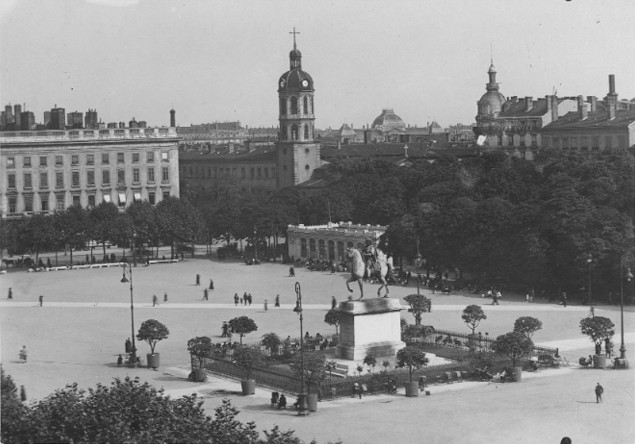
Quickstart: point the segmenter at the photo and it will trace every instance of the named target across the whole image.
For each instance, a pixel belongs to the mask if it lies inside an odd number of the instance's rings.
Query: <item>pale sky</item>
[[[169,125],[169,109],[175,107],[178,126],[236,119],[246,126],[278,126],[277,80],[288,68],[293,39],[289,32],[296,26],[298,48],[302,53],[302,67],[314,78],[317,128],[340,127],[344,122],[359,127],[371,123],[383,108],[392,108],[408,124],[421,126],[434,119],[442,125],[473,122],[479,97],[485,92],[491,47],[503,95],[543,97],[556,89],[559,96],[595,95],[602,99],[608,91],[608,74],[615,74],[619,98],[635,98],[635,3],[631,0],[399,0],[349,0],[345,1],[257,0],[164,1],[160,0],[0,0],[0,105],[24,103],[40,123],[44,112],[56,104],[71,112],[96,108],[103,122],[145,120],[152,126]]]

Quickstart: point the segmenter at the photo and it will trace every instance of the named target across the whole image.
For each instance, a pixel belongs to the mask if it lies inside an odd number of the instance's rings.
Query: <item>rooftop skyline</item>
[[[194,1],[181,4],[163,0],[61,0],[49,3],[26,0],[0,3],[0,104],[24,104],[40,121],[44,112],[57,104],[69,111],[96,108],[102,121],[145,120],[152,126],[169,125],[169,110],[174,107],[178,126],[236,119],[249,127],[278,125],[277,79],[289,68],[289,52],[293,46],[292,28],[297,28],[297,47],[302,53],[302,66],[315,80],[316,127],[339,128],[344,122],[358,127],[369,124],[386,108],[391,108],[408,124],[421,126],[436,119],[444,127],[457,123],[472,123],[476,114],[476,103],[484,92],[492,54],[502,95],[539,98],[556,91],[559,96],[595,95],[602,99],[608,91],[608,74],[616,75],[616,90],[620,98],[635,98],[635,29],[630,22],[635,6],[626,0],[512,2],[500,0],[441,2],[402,1],[396,4],[383,0],[334,2],[242,1]]]

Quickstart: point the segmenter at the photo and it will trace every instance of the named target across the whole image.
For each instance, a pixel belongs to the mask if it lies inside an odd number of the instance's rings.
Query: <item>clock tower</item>
[[[293,49],[290,53],[290,70],[283,74],[278,81],[279,111],[279,139],[277,145],[277,187],[280,188],[296,185],[310,179],[313,171],[321,165],[319,144],[315,142],[314,83],[310,75],[302,70],[301,61],[302,56],[296,45],[296,32],[294,27],[293,33]]]

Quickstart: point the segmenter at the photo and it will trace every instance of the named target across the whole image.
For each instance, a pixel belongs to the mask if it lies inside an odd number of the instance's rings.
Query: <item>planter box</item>
[[[606,364],[606,356],[602,355],[594,355],[593,358],[593,367],[596,368],[605,368]]]
[[[242,393],[244,396],[251,395],[255,394],[255,380],[250,379],[248,380],[241,380]]]
[[[404,384],[405,386],[405,393],[406,397],[418,397],[419,395],[419,386],[418,382],[414,381],[415,382],[408,382]]]
[[[311,412],[317,412],[318,408],[318,395],[312,393],[307,395],[307,402],[308,410]]]
[[[147,364],[148,368],[152,368],[155,369],[159,367],[160,363],[160,357],[159,353],[153,353],[155,354],[149,353],[151,354],[147,354]]]
[[[522,367],[514,367],[512,368],[511,368],[515,383],[516,382],[521,382],[522,378]]]
[[[194,370],[194,382],[205,382],[206,378],[207,380],[207,375],[204,369],[199,368]]]

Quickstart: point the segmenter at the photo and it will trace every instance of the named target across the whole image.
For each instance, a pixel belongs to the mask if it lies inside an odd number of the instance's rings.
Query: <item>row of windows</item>
[[[313,140],[313,125],[306,124],[298,126],[297,124],[294,124],[289,127],[282,125],[280,129],[280,134],[281,140],[291,140],[295,141],[299,140],[299,131],[301,128],[303,132],[303,136],[302,140]]]
[[[604,149],[620,148],[623,149],[627,148],[628,142],[628,136],[624,135],[606,135],[602,136],[579,136],[557,137],[549,137],[545,138],[545,144],[550,147],[565,149],[576,149],[580,148],[584,150],[590,148],[595,149],[599,149],[602,142]]]
[[[313,258],[327,259],[332,260],[337,259],[342,260],[345,255],[344,241],[336,241],[330,240],[326,242],[322,239],[316,240],[312,238],[308,240],[304,238],[300,238],[300,253],[301,257],[306,258],[310,257]],[[354,244],[351,240],[346,243],[346,248],[354,248]],[[360,242],[358,242],[355,248],[363,249],[364,245]],[[339,255],[335,255],[338,251]]]
[[[58,170],[55,174],[55,188],[65,188],[65,172]],[[39,189],[47,189],[49,186],[49,176],[48,172],[39,172]],[[86,177],[85,186],[95,186],[95,170],[90,169],[85,171]],[[23,173],[23,189],[29,189],[33,188],[33,175],[30,173]],[[80,188],[80,171],[71,171],[71,187]],[[101,181],[102,185],[111,185],[111,171],[105,168],[102,172]],[[155,171],[154,167],[147,167],[146,172],[146,183],[155,183]],[[126,171],[121,169],[117,171],[117,185],[126,185]],[[16,189],[16,177],[15,173],[7,173],[8,189]],[[169,167],[162,167],[161,174],[162,183],[168,183],[170,179]],[[140,183],[140,168],[132,168],[132,183]]]
[[[23,195],[23,212],[31,212],[35,211],[39,212],[46,213],[54,209],[62,212],[65,208],[66,200],[64,194],[55,194],[55,200],[51,202],[48,194],[39,194],[39,202],[34,202],[34,194]],[[8,215],[14,215],[18,213],[18,198],[15,196],[8,196]],[[124,208],[128,200],[126,193],[117,193],[116,205]],[[87,206],[90,208],[96,206],[96,194],[88,194],[86,197]],[[72,194],[72,205],[82,205],[81,196],[78,194]],[[148,191],[148,202],[153,205],[156,204],[156,193],[153,191]],[[134,192],[132,201],[141,201],[141,192]],[[109,193],[103,196],[103,202],[113,202],[112,196]],[[170,191],[163,191],[162,195],[164,200],[170,197]]]
[[[180,170],[182,176],[186,176],[193,178],[205,178],[238,177],[238,167],[226,168],[196,166],[182,166]],[[249,170],[249,178],[253,179],[255,178],[262,179],[275,178],[275,167],[251,167]],[[240,167],[240,179],[247,179],[247,167]]]
[[[22,156],[22,166],[25,168],[30,168],[33,166],[31,156]],[[80,154],[72,154],[70,157],[70,162],[71,166],[80,166]],[[39,167],[47,167],[49,163],[49,156],[41,156],[33,156],[39,159]],[[95,154],[85,154],[85,165],[95,165]],[[101,164],[106,165],[110,164],[110,153],[101,153]],[[155,161],[155,153],[149,150],[146,154],[146,163],[152,163]],[[116,153],[116,163],[121,164],[125,163],[125,153],[121,152]],[[55,155],[55,166],[64,166],[64,155]],[[12,156],[7,158],[7,168],[13,168],[16,166],[16,158]],[[132,152],[132,163],[140,163],[140,152]],[[169,152],[161,152],[161,161],[169,161]]]
[[[298,115],[298,98],[295,96],[291,96],[288,101],[286,97],[280,97],[280,115],[287,115],[287,109],[290,115]],[[314,114],[313,103],[313,98],[309,96],[304,96],[302,100],[302,110],[304,115],[310,114]]]

